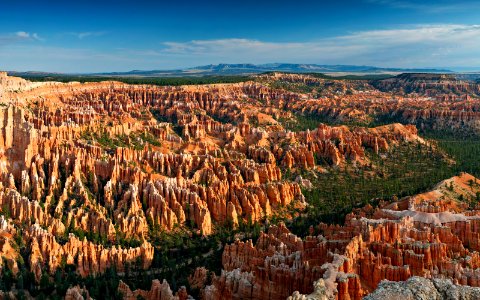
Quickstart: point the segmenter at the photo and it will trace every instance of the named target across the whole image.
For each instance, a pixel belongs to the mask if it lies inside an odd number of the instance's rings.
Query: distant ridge
[[[164,70],[135,70],[124,72],[85,73],[83,74],[64,74],[68,75],[111,76],[128,77],[173,77],[196,76],[213,76],[236,75],[249,75],[275,71],[280,72],[309,73],[351,73],[374,74],[416,73],[454,73],[450,70],[430,68],[409,69],[407,68],[383,68],[371,66],[341,65],[298,64],[284,63],[256,64],[246,64],[213,64],[182,69]],[[59,75],[58,73],[38,72],[7,72],[11,75],[24,76],[34,76]]]
[[[323,73],[367,73],[371,74],[386,73],[403,73],[407,72],[422,73],[452,73],[452,70],[440,69],[413,69],[391,68],[383,68],[371,66],[339,65],[296,64],[282,63],[273,63],[271,64],[213,64],[178,70],[161,70],[141,71],[137,70],[126,72],[121,72],[99,73],[94,75],[123,76],[202,76],[209,75],[213,76],[218,75],[248,75],[274,71],[283,72],[310,73],[314,72]]]
[[[421,69],[385,68],[370,66],[342,65],[328,65],[306,64],[272,63],[274,64],[262,64],[258,65],[250,64],[222,64],[201,66],[192,68],[187,70],[202,70],[220,73],[224,73],[249,71],[257,73],[271,71],[294,72],[341,72],[364,73],[397,72],[395,73],[413,72],[418,73],[422,72],[431,73],[450,73],[453,71],[442,69]]]

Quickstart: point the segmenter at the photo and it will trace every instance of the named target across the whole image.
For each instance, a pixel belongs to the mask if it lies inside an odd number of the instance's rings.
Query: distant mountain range
[[[278,71],[279,72],[308,73],[346,73],[369,74],[383,74],[406,73],[454,73],[450,70],[429,68],[423,69],[387,68],[383,68],[371,66],[337,65],[301,64],[278,63],[270,64],[221,64],[200,66],[191,68],[171,70],[134,70],[126,72],[111,72],[83,74],[62,74],[66,75],[112,76],[127,77],[169,77],[192,76],[208,76],[231,75],[247,75]],[[12,75],[23,76],[45,76],[52,75],[56,76],[63,75],[58,73],[38,72],[8,72]]]
[[[453,71],[442,69],[413,69],[391,68],[382,68],[370,66],[340,65],[295,64],[278,63],[272,64],[221,64],[200,66],[191,68],[176,70],[158,70],[144,71],[136,70],[127,72],[98,73],[94,75],[111,76],[184,76],[227,75],[246,75],[277,71],[282,72],[307,73],[366,73],[370,74],[387,73],[423,72],[428,73],[450,73]]]

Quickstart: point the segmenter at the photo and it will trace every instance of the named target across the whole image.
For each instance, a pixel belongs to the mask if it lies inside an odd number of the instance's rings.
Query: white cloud
[[[40,36],[36,33],[31,33],[23,31],[17,31],[19,32],[12,33],[0,34],[0,47],[20,42],[25,41],[43,41],[43,39],[39,37]]]
[[[44,41],[44,39],[39,37],[40,36],[36,33],[34,33],[31,35],[32,39],[40,41]]]
[[[346,35],[306,42],[270,42],[246,39],[195,40],[186,42],[163,42],[164,47],[155,53],[158,54],[181,57],[193,57],[200,61],[213,60],[212,63],[221,62],[269,62],[278,61],[285,62],[357,64],[372,64],[376,65],[413,67],[417,66],[439,66],[465,64],[469,65],[474,64],[480,66],[480,25],[421,25],[407,28],[356,32]]]
[[[79,39],[83,39],[89,37],[98,37],[107,34],[107,32],[105,31],[92,31],[90,32],[72,32],[68,33],[68,35],[72,35],[78,38]]]
[[[21,40],[33,40],[42,41],[43,39],[39,37],[40,36],[36,33],[29,33],[24,31],[20,31],[15,33],[16,37],[17,37]]]
[[[16,36],[22,39],[26,39],[30,38],[30,34],[26,32],[22,31],[20,31],[16,33]]]
[[[183,42],[164,42],[157,49],[115,48],[100,50],[87,47],[83,48],[54,47],[45,43],[19,43],[23,41],[34,41],[40,38],[33,33],[19,32],[0,36],[0,65],[11,70],[35,70],[69,72],[125,71],[133,69],[171,69],[215,63],[268,63],[272,62],[370,65],[386,67],[480,67],[480,25],[465,25],[446,24],[442,25],[420,25],[393,29],[362,31],[313,41],[297,42],[276,42],[236,38],[230,38],[211,40],[195,40]],[[83,35],[84,38],[93,35]]]

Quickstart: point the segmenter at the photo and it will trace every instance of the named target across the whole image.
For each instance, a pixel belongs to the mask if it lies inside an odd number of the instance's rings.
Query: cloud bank
[[[149,49],[123,48],[116,48],[112,45],[111,49],[101,50],[89,47],[90,43],[84,42],[85,47],[81,49],[53,46],[46,42],[41,43],[38,34],[20,31],[15,33],[0,35],[0,64],[4,69],[17,70],[36,70],[66,72],[83,72],[122,71],[134,69],[167,69],[221,63],[268,63],[273,62],[371,65],[387,67],[480,67],[480,25],[441,24],[439,25],[419,25],[392,29],[363,31],[303,42],[286,42],[264,41],[245,38],[227,38],[210,40],[172,41],[158,41],[158,47]],[[75,35],[80,39],[100,35],[87,32]]]
[[[158,54],[186,57],[196,57],[201,60],[208,59],[219,61],[227,59],[229,61],[256,62],[276,61],[351,64],[369,64],[385,66],[400,66],[404,67],[425,66],[468,66],[475,65],[480,66],[480,25],[425,25],[408,28],[357,32],[346,35],[328,38],[310,42],[292,42],[280,43],[246,39],[195,40],[186,42],[169,42],[163,43],[164,48],[160,50]]]
[[[9,45],[24,41],[43,41],[43,39],[39,37],[40,36],[36,33],[31,33],[23,31],[17,31],[19,32],[12,33],[0,34],[0,47]]]

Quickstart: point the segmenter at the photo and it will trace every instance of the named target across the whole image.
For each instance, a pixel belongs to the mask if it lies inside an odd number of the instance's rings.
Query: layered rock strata
[[[413,126],[394,124],[372,128],[320,125],[311,130],[295,131],[285,130],[282,123],[307,100],[300,94],[272,88],[257,82],[196,86],[164,87],[145,85],[130,85],[117,82],[85,83],[34,83],[2,74],[0,78],[1,91],[0,124],[0,197],[2,248],[8,266],[13,272],[19,254],[12,238],[16,234],[26,245],[27,266],[39,283],[43,274],[53,274],[64,265],[73,263],[78,276],[98,276],[111,267],[121,273],[127,264],[148,270],[154,257],[152,235],[163,230],[170,231],[180,227],[208,236],[221,226],[237,227],[243,222],[258,222],[289,206],[302,210],[306,204],[300,185],[283,173],[293,170],[315,170],[327,165],[337,167],[352,162],[356,165],[369,164],[367,152],[384,153],[403,143],[424,143]],[[257,245],[239,242],[226,248],[223,258],[225,272],[204,292],[210,296],[286,298],[296,290],[302,293],[311,292],[313,281],[323,277],[329,295],[349,295],[359,297],[376,286],[381,278],[407,278],[414,272],[421,272],[421,266],[392,272],[386,266],[370,282],[362,281],[358,265],[345,263],[354,256],[366,274],[384,262],[379,253],[395,251],[378,247],[360,255],[357,250],[372,242],[357,229],[333,242],[329,242],[331,229],[324,227],[324,237],[312,237],[305,241],[291,235],[285,227],[273,227],[261,236]],[[126,297],[171,297],[164,283],[153,282],[151,291],[132,292],[122,285]],[[345,226],[368,229],[369,223],[351,217]],[[402,212],[387,212],[392,220],[396,218],[407,224]],[[471,233],[468,240],[473,244],[475,233]],[[412,254],[407,261],[418,259]],[[475,275],[465,275],[469,281]]]
[[[413,276],[442,279],[447,278],[457,285],[480,286],[478,267],[480,262],[478,252],[480,210],[470,208],[468,202],[476,198],[480,190],[479,180],[468,174],[462,174],[439,183],[432,191],[373,208],[368,206],[347,216],[344,226],[320,224],[317,229],[321,234],[301,239],[290,233],[284,225],[272,226],[266,233],[262,233],[256,244],[238,241],[225,248],[222,259],[223,267],[222,274],[213,280],[213,284],[205,289],[206,299],[284,299],[290,296],[294,299],[359,299],[376,289],[382,280],[404,281]]]

